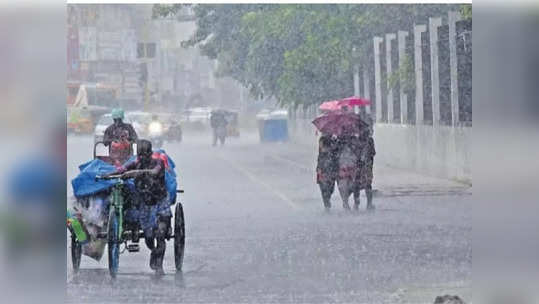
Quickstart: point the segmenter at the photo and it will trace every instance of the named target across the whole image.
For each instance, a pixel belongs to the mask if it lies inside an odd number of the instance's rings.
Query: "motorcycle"
[[[166,133],[167,140],[180,142],[182,141],[182,137],[183,135],[181,125],[175,122],[172,122],[169,128],[168,127],[167,135]]]

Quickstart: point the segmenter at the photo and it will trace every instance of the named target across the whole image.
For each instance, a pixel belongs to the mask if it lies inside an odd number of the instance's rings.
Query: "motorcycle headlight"
[[[162,133],[162,128],[163,130],[162,124],[158,122],[151,122],[149,126],[149,132],[152,134],[158,134]]]

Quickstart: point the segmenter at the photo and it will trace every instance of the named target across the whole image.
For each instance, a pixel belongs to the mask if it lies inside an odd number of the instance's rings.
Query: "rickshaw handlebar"
[[[96,175],[95,179],[98,180],[107,180],[118,179],[122,177],[122,174],[117,174],[113,175],[110,175],[106,176]]]
[[[105,176],[97,175],[95,177],[96,182],[98,180],[107,180],[118,179],[122,178],[122,174],[116,174],[114,175],[109,175]],[[176,190],[177,193],[184,193],[184,190],[180,189]]]

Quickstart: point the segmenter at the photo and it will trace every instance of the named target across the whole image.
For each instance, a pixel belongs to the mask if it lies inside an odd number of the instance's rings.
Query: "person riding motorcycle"
[[[148,126],[148,132],[149,138],[157,148],[161,147],[163,143],[164,137],[163,125],[159,119],[158,115],[154,114],[153,113],[151,120],[151,121]]]
[[[126,161],[130,156],[130,150],[131,144],[135,142],[138,138],[136,131],[131,124],[123,122],[124,116],[124,111],[119,108],[112,109],[111,115],[114,122],[105,130],[103,140],[104,144],[110,148],[110,155],[112,159],[114,159],[117,164]]]
[[[174,119],[172,119],[171,118],[169,127],[166,135],[168,140],[173,141],[181,142],[182,140],[182,128],[180,124]]]
[[[134,178],[135,190],[133,197],[135,206],[138,206],[139,215],[139,223],[144,233],[146,246],[151,250],[150,261],[150,268],[156,271],[157,274],[163,274],[163,259],[166,247],[165,238],[170,226],[170,222],[172,215],[170,208],[170,204],[166,188],[165,177],[166,164],[161,157],[155,155],[152,151],[152,145],[150,141],[146,140],[139,140],[137,143],[137,158],[118,169],[114,172],[107,174],[107,176],[121,174],[121,178],[125,179]]]

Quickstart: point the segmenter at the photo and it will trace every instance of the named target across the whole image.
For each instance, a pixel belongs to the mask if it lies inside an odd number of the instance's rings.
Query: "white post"
[[[213,89],[217,88],[216,87],[216,83],[214,75],[214,71],[216,71],[218,67],[218,62],[217,60],[213,60],[211,63],[213,66],[213,68],[208,69],[208,88]]]
[[[422,71],[423,67],[422,60],[422,45],[421,34],[426,31],[426,25],[415,25],[414,28],[414,58],[415,64],[416,86],[416,104],[415,108],[416,112],[416,125],[423,124],[424,120],[424,111],[423,104],[424,106],[423,95],[423,75]]]
[[[431,65],[431,81],[432,103],[432,112],[433,126],[438,126],[440,123],[440,117],[439,84],[439,74],[438,51],[438,27],[440,27],[442,23],[442,19],[440,17],[436,18],[429,18],[430,49]]]
[[[356,65],[354,67],[354,96],[360,96],[359,83],[359,67],[360,66]],[[356,106],[354,106],[354,111],[355,113],[359,113],[359,108],[356,104]]]
[[[363,70],[363,97],[368,100],[370,100],[370,85],[368,72],[366,66]],[[371,112],[371,106],[369,105],[367,106],[366,107],[366,111],[369,115]]]
[[[359,90],[359,67],[356,65],[354,68],[354,96],[358,96],[360,95]]]
[[[244,88],[242,84],[239,84],[240,106],[240,112],[243,113],[245,109],[244,92]]]
[[[408,121],[408,111],[407,107],[408,103],[407,98],[407,94],[404,93],[404,82],[405,80],[401,72],[399,76],[400,90],[399,94],[400,96],[400,122],[405,125]],[[404,60],[406,55],[406,39],[409,33],[405,31],[398,31],[398,53],[399,69],[403,69],[402,68],[404,64]]]
[[[452,11],[448,13],[449,33],[450,62],[450,72],[451,94],[451,102],[452,122],[452,126],[456,126],[460,120],[459,116],[458,91],[458,82],[457,59],[456,34],[456,22],[460,20],[461,16],[460,12],[456,11]]]
[[[382,103],[381,82],[381,78],[380,55],[380,44],[384,39],[380,37],[373,37],[374,47],[374,54],[375,76],[375,91],[376,113],[376,122],[381,122],[382,118]]]
[[[387,95],[387,107],[388,123],[393,122],[393,106],[394,108],[393,92],[394,90],[390,86],[389,80],[391,76],[392,72],[391,48],[392,44],[392,40],[396,39],[396,35],[393,33],[389,33],[391,34],[386,34],[386,45],[385,43],[386,49],[386,78],[388,94]]]

